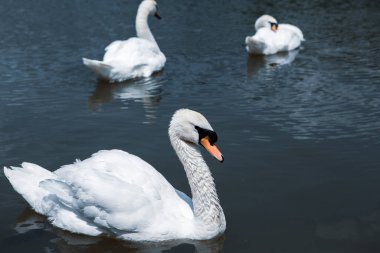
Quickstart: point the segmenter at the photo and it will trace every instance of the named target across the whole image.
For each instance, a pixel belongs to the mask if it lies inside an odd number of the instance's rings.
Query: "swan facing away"
[[[83,63],[97,74],[99,78],[107,80],[111,82],[121,82],[130,79],[140,77],[147,77],[160,70],[164,67],[166,61],[166,57],[160,50],[152,34],[148,25],[148,16],[153,15],[159,19],[161,19],[157,10],[158,6],[155,0],[143,0],[139,6],[136,18],[136,28],[137,36],[124,41],[115,41],[113,42],[105,48],[105,54],[102,61],[94,60],[83,58]]]
[[[302,31],[298,27],[288,24],[278,24],[277,20],[273,17],[268,15],[264,15],[256,20],[255,24],[256,34],[252,36],[247,36],[245,40],[247,52],[251,54],[260,54],[267,55],[274,54],[280,52],[290,51],[299,47],[304,39]]]
[[[177,239],[188,239],[201,240],[210,239],[222,234],[226,227],[225,217],[219,201],[212,175],[198,148],[202,146],[214,157],[222,163],[224,158],[216,146],[217,136],[204,116],[197,112],[187,109],[180,109],[173,115],[169,128],[169,136],[172,145],[184,167],[191,188],[192,198],[177,190],[156,170],[149,164],[135,155],[119,150],[103,150],[82,161],[77,160],[74,164],[66,165],[53,172],[47,170],[35,164],[25,162],[19,167],[4,168],[4,173],[16,191],[21,194],[36,212],[46,216],[51,223],[57,227],[69,231],[93,236],[104,235],[127,240],[140,241],[159,241]]]

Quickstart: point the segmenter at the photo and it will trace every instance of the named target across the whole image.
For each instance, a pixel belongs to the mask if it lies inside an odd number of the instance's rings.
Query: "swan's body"
[[[247,36],[245,40],[247,52],[251,54],[262,54],[267,55],[274,54],[280,52],[290,51],[295,49],[299,47],[304,39],[302,31],[298,27],[288,24],[277,24],[277,20],[272,17],[268,15],[263,15],[257,20],[255,24],[256,34],[252,36]]]
[[[115,41],[113,42],[105,48],[105,54],[102,61],[92,60],[83,58],[83,63],[97,74],[101,78],[113,82],[119,82],[138,77],[147,77],[160,70],[164,67],[166,61],[166,57],[160,50],[152,34],[148,25],[148,15],[154,15],[158,17],[156,3],[154,0],[143,0],[139,7],[136,18],[136,28],[137,36],[124,41]]]
[[[35,211],[46,216],[53,225],[72,232],[95,236],[103,234],[127,240],[148,241],[158,241],[174,239],[193,239],[200,240],[213,238],[223,233],[226,227],[225,218],[216,191],[212,176],[200,153],[198,142],[219,160],[223,162],[223,158],[213,143],[216,141],[216,135],[207,121],[201,114],[187,109],[181,109],[174,114],[169,129],[169,135],[172,145],[184,167],[190,184],[193,200],[176,189],[157,171],[150,165],[138,157],[120,150],[100,151],[85,160],[64,166],[53,172],[31,163],[23,163],[21,167],[4,168],[4,173],[16,191],[22,195]]]

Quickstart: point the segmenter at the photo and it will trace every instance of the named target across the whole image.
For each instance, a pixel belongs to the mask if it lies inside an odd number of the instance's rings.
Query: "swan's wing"
[[[262,28],[258,30],[254,36],[246,38],[247,51],[251,53],[258,54],[272,54],[277,52],[275,37],[275,36],[274,32],[267,28]]]
[[[278,51],[289,51],[299,47],[300,46],[302,41],[304,41],[303,34],[301,30],[295,26],[287,24],[280,24],[278,29],[276,33],[277,38],[276,42],[278,49]]]
[[[293,32],[297,36],[298,36],[301,41],[304,41],[305,40],[302,32],[299,28],[293,25],[287,24],[280,24],[278,28],[278,30],[288,30]]]
[[[112,43],[106,47],[106,52],[103,59],[104,62],[108,62],[119,61],[124,62],[124,64],[128,64],[130,62],[137,65],[138,64],[146,63],[153,58],[160,56],[162,54],[158,47],[153,43],[147,40],[138,38],[131,38],[124,41],[116,41]]]
[[[63,209],[72,209],[71,216],[58,218],[63,220],[56,223],[67,223],[66,219],[72,219],[72,216],[81,216],[83,220],[97,225],[104,230],[110,230],[117,234],[128,232],[139,232],[150,229],[149,226],[159,224],[159,221],[164,219],[166,223],[174,223],[180,220],[193,218],[190,206],[180,198],[175,189],[167,182],[165,178],[146,162],[136,156],[117,150],[101,151],[95,154],[91,158],[65,166],[56,171],[59,181],[50,180],[44,187],[51,190],[52,194],[56,196]],[[68,185],[63,187],[62,183]]]
[[[114,68],[111,75],[111,79],[121,81],[130,78],[145,76],[144,77],[150,76],[154,72],[161,70],[165,66],[166,59],[163,53],[161,52],[156,44],[144,39],[136,38],[131,38],[125,41],[117,41],[112,43],[106,48],[106,52],[102,61]]]
[[[96,224],[94,224],[83,216],[81,212],[80,201],[78,201],[72,187],[68,183],[55,179],[47,179],[40,182],[39,187],[49,193],[42,198],[43,214],[47,216],[50,222],[54,225],[62,229],[70,231],[75,233],[79,233],[96,236],[107,231]]]

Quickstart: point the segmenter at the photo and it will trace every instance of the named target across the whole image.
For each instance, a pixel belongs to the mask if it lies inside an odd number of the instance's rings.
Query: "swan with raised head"
[[[203,240],[213,238],[223,233],[226,227],[225,217],[217,194],[213,178],[209,169],[201,154],[199,146],[203,146],[213,157],[223,163],[224,158],[216,146],[217,136],[210,124],[202,114],[188,109],[180,109],[173,115],[169,128],[169,136],[172,145],[184,167],[191,188],[192,198],[177,190],[156,170],[146,162],[135,155],[119,150],[100,151],[94,154],[88,159],[64,166],[53,172],[31,163],[22,163],[21,167],[4,168],[4,173],[16,191],[21,194],[36,212],[46,216],[53,225],[62,229],[77,233],[95,236],[106,235],[128,240],[139,241],[159,241],[175,239],[186,239]]]
[[[159,47],[148,26],[148,19],[149,15],[153,15],[159,19],[161,19],[157,11],[158,7],[155,0],[143,0],[139,6],[136,18],[136,28],[137,36],[124,41],[115,41],[113,42],[105,48],[105,54],[102,61],[94,60],[83,58],[83,63],[97,74],[99,78],[107,80],[111,82],[119,82],[139,77],[147,77],[163,69],[166,59],[165,55],[161,52]]]
[[[297,27],[293,25],[287,24],[278,24],[277,20],[273,17],[268,15],[264,15],[256,20],[255,25],[256,33],[252,36],[247,36],[245,40],[246,48],[247,52],[251,54],[260,54],[267,55],[274,54],[280,52],[290,51],[299,47],[304,39],[302,31]]]

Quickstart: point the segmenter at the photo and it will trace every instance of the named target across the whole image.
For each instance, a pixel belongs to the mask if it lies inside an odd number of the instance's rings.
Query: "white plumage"
[[[105,48],[105,54],[102,61],[94,60],[83,58],[83,63],[97,74],[101,78],[113,82],[119,82],[138,77],[147,77],[160,70],[164,67],[166,61],[166,57],[160,50],[148,26],[148,15],[154,15],[159,18],[155,0],[143,0],[139,7],[136,18],[136,28],[137,36],[124,41],[119,40],[113,42]]]
[[[15,190],[23,196],[36,212],[46,216],[53,225],[72,232],[95,236],[103,234],[127,240],[148,241],[159,241],[173,239],[210,239],[224,232],[226,225],[224,215],[217,196],[212,176],[202,157],[198,147],[200,142],[218,160],[223,161],[223,158],[213,143],[216,135],[207,121],[201,114],[187,109],[181,109],[174,114],[169,129],[169,134],[172,145],[184,166],[191,188],[193,200],[176,189],[156,170],[150,165],[135,155],[119,150],[100,151],[94,154],[88,159],[64,166],[53,172],[31,163],[22,163],[21,167],[4,168],[4,172]]]
[[[274,54],[279,52],[290,51],[295,49],[299,47],[304,39],[302,31],[298,27],[288,24],[278,24],[276,19],[271,16],[267,15],[262,15],[255,23],[256,34],[252,36],[247,36],[245,40],[247,52],[251,54],[262,54],[267,55]]]

